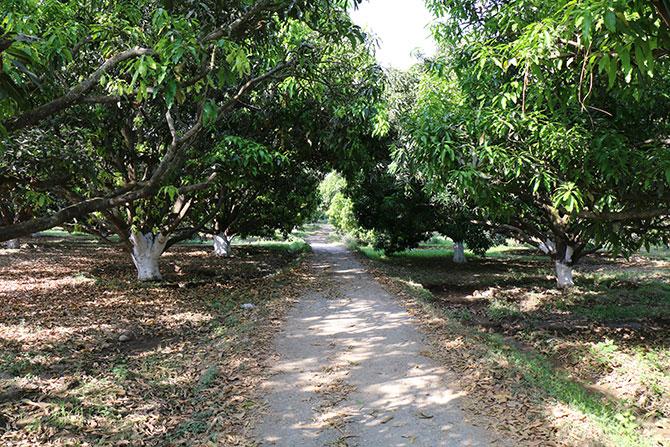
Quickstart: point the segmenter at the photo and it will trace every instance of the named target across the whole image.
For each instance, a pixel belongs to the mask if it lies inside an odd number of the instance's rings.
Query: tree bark
[[[6,129],[11,132],[25,127],[32,126],[44,119],[63,110],[68,108],[81,100],[85,94],[97,85],[101,77],[107,72],[126,60],[144,55],[148,55],[153,54],[153,49],[136,47],[124,51],[113,56],[108,59],[86,79],[82,81],[71,89],[63,96],[53,100],[21,115],[8,120],[5,124]]]
[[[453,262],[458,264],[462,264],[466,263],[466,259],[464,251],[464,244],[461,240],[461,242],[456,242],[454,243],[454,247]]]
[[[562,257],[555,260],[555,272],[558,289],[568,289],[574,286],[573,277],[573,261],[572,256],[574,252],[574,247],[567,245]]]
[[[214,252],[216,256],[227,257],[231,256],[232,252],[231,243],[233,238],[228,236],[224,233],[220,233],[214,236]]]
[[[133,231],[129,237],[132,247],[131,257],[136,267],[139,281],[159,281],[163,279],[159,269],[159,261],[160,257],[164,251],[168,240],[162,233],[154,234],[150,232],[143,234],[137,231]]]

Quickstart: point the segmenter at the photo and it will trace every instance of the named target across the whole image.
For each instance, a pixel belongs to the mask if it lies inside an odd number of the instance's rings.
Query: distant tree
[[[374,172],[365,172],[347,191],[353,201],[353,211],[359,225],[365,229],[372,230],[374,236],[373,245],[389,254],[417,247],[420,243],[430,239],[435,231],[451,239],[454,243],[454,263],[465,263],[464,245],[476,252],[483,255],[493,243],[492,234],[478,223],[476,212],[456,198],[445,195],[432,197],[426,191],[426,187],[415,179],[405,179],[390,174],[382,168]]]
[[[375,130],[379,148],[357,172],[349,175],[348,186],[345,191],[357,223],[364,229],[372,231],[374,247],[390,253],[416,247],[421,242],[430,238],[434,232],[438,232],[454,240],[454,261],[458,263],[465,262],[464,243],[482,255],[491,244],[491,234],[475,220],[480,217],[474,205],[442,188],[431,190],[424,179],[413,168],[411,158],[407,157],[421,142],[416,140],[413,130],[414,123],[413,118],[417,105],[421,76],[420,67],[415,67],[406,72],[392,70],[387,73],[383,104]]]
[[[346,181],[337,171],[332,171],[326,175],[319,185],[320,207],[323,213],[327,212],[331,206],[337,194],[342,192],[346,186]]]
[[[204,227],[204,231],[213,235],[215,255],[228,257],[231,253],[231,243],[234,237],[263,236],[273,238],[278,231],[286,237],[297,226],[301,225],[311,218],[315,212],[318,203],[317,192],[318,176],[306,169],[304,165],[277,152],[270,152],[262,148],[255,147],[255,143],[238,139],[233,139],[220,146],[208,161],[225,169],[214,183],[213,194],[208,194],[208,198],[200,202],[199,206],[205,208],[204,212],[214,209],[215,215],[211,222]]]

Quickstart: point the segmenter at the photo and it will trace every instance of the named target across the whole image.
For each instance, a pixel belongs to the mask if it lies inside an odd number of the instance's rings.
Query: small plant
[[[515,318],[521,316],[521,312],[517,309],[515,305],[506,301],[495,299],[490,304],[487,310],[488,316],[494,320],[502,320],[506,318]]]
[[[470,321],[473,319],[473,315],[471,311],[466,308],[462,308],[458,309],[445,309],[445,313],[448,317],[463,321]]]
[[[4,372],[15,377],[32,375],[40,372],[43,367],[39,364],[34,362],[27,358],[18,356],[12,353],[5,353],[0,358],[0,372]]]
[[[194,414],[191,419],[185,421],[178,426],[175,430],[174,434],[173,439],[186,435],[191,434],[195,434],[206,433],[208,426],[208,420],[212,415],[212,411],[202,411]]]
[[[126,381],[130,375],[128,368],[126,364],[118,364],[113,367],[111,371],[113,376],[114,376],[117,381]]]
[[[593,344],[590,349],[590,351],[594,358],[597,362],[603,365],[608,365],[612,366],[614,362],[618,348],[614,341],[610,339],[606,339],[605,341]]]
[[[219,375],[219,370],[217,366],[212,366],[207,369],[202,375],[198,383],[197,389],[202,390],[207,388],[211,386],[215,381]]]

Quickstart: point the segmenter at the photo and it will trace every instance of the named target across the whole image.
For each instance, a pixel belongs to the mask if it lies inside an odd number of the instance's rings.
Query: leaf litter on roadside
[[[271,252],[261,247],[240,247],[235,258],[221,259],[198,247],[180,247],[162,258],[166,281],[155,284],[137,284],[129,257],[113,248],[66,241],[39,241],[38,248],[0,256],[0,347],[0,442],[3,446],[118,445],[146,446],[163,445],[252,445],[246,436],[257,401],[253,395],[262,375],[264,359],[269,353],[273,334],[302,287],[311,281],[311,275],[298,265],[297,255]],[[240,309],[242,303],[255,303],[253,310]]]

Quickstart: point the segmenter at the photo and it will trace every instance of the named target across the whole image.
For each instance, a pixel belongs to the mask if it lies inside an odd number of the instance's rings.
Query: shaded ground
[[[303,271],[290,268],[301,254],[276,247],[250,246],[236,247],[236,257],[227,259],[212,257],[208,246],[182,246],[165,255],[160,264],[167,281],[157,284],[141,284],[134,281],[135,273],[129,257],[113,248],[85,239],[36,238],[28,241],[30,247],[19,250],[0,250],[0,410],[0,444],[4,446],[107,445],[205,445],[206,441],[231,446],[245,444],[243,433],[250,409],[256,404],[251,398],[260,376],[261,365],[274,332],[300,285],[312,281]],[[241,303],[256,303],[254,310],[241,310]]]
[[[526,394],[532,408],[545,415],[546,423],[557,433],[562,425],[569,432],[582,425],[584,432],[576,439],[568,432],[553,436],[556,441],[577,445],[590,438],[605,445],[662,445],[670,439],[670,347],[670,263],[664,260],[636,257],[629,261],[598,256],[587,260],[576,275],[577,288],[568,294],[555,291],[549,263],[540,257],[526,255],[523,250],[501,253],[490,259],[473,259],[465,266],[451,264],[447,252],[434,255],[437,250],[424,249],[394,257],[377,259],[371,265],[389,286],[406,291],[417,312],[438,335],[434,339],[446,362],[465,374],[492,381],[496,387],[469,386],[470,392],[508,405]],[[522,422],[515,425],[525,428],[529,424]]]
[[[413,446],[468,446],[505,445],[499,436],[483,428],[487,423],[484,417],[469,419],[460,407],[464,394],[453,387],[453,374],[432,360],[423,336],[405,309],[374,280],[342,245],[326,243],[327,233],[323,232],[310,240],[314,253],[310,262],[322,281],[320,286],[307,292],[291,312],[276,342],[277,358],[272,360],[272,374],[262,388],[267,401],[267,409],[255,432],[262,445],[291,446],[385,446],[390,447]]]

